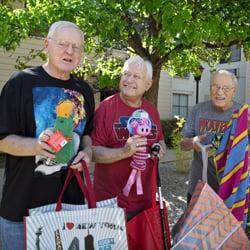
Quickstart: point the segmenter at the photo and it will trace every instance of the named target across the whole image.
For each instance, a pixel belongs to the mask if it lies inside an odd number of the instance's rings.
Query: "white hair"
[[[221,70],[216,71],[211,74],[210,83],[212,86],[214,78],[217,75],[226,75],[230,77],[231,77],[233,83],[235,87],[237,87],[238,81],[236,76],[232,73],[230,71],[224,70],[221,69]]]
[[[146,67],[147,77],[149,80],[152,80],[153,70],[151,62],[147,60],[144,60],[142,57],[138,56],[133,56],[131,57],[125,61],[122,71],[123,73],[129,66],[133,65],[138,66],[142,68]]]
[[[55,22],[50,26],[47,37],[53,37],[53,36],[55,33],[57,31],[64,28],[71,28],[75,29],[80,33],[82,38],[82,43],[84,39],[84,35],[81,29],[75,24],[71,22],[67,21],[58,21],[56,22]]]

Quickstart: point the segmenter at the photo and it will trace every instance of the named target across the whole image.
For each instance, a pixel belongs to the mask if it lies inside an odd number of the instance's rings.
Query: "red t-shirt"
[[[152,144],[163,140],[163,135],[160,122],[159,113],[153,104],[144,99],[140,108],[134,108],[130,107],[123,103],[119,94],[115,94],[102,102],[97,109],[94,118],[94,129],[92,135],[93,146],[102,146],[110,148],[119,148],[124,146],[126,141],[130,135],[127,126],[127,121],[134,111],[138,109],[143,109],[148,113],[152,123],[151,133],[147,137],[148,144],[147,147],[147,151],[149,154]],[[122,190],[126,184],[132,169],[130,165],[132,157],[130,157],[113,163],[105,164],[96,163],[94,174],[94,187],[96,196],[98,201],[114,197],[118,197],[118,203],[120,207],[125,208],[129,212],[137,212],[149,207],[151,207],[152,187],[152,179],[153,161],[150,159],[145,160],[147,165],[145,170],[141,172],[143,195],[137,195],[136,190],[136,184],[133,185],[128,197],[123,195]]]

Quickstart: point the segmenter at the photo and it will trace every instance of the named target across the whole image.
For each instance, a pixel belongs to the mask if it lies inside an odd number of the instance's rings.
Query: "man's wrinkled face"
[[[126,98],[131,98],[140,99],[146,91],[150,88],[152,83],[151,80],[147,79],[147,73],[146,68],[137,66],[138,65],[129,65],[127,69],[126,68],[122,74],[120,81],[120,91],[123,97]]]
[[[235,84],[230,76],[225,74],[216,74],[214,77],[210,87],[211,100],[216,108],[223,111],[228,109],[231,107],[233,98],[236,92],[236,88]]]
[[[54,71],[54,73],[61,74],[68,74],[78,66],[80,62],[82,54],[82,47],[83,49],[82,39],[81,35],[79,31],[73,28],[62,28],[54,33],[52,37],[48,37],[45,42],[45,47],[48,54],[49,60],[50,69]]]

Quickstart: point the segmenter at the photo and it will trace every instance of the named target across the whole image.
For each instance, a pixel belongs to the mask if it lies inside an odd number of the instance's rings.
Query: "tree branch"
[[[132,18],[129,12],[128,11],[124,11],[124,15],[120,15],[123,19],[128,25],[129,28],[130,26],[128,41],[129,46],[133,48],[137,54],[141,56],[142,57],[150,59],[150,55],[147,50],[147,49],[143,47],[141,37],[137,31],[135,26],[134,25]],[[133,31],[132,33],[131,28],[132,26]]]
[[[243,43],[250,42],[250,37],[246,37],[248,38],[242,40],[238,39],[236,39],[232,40],[227,43],[216,44],[203,41],[203,43],[206,47],[207,48],[213,49],[220,48],[224,48],[229,47],[233,45],[242,45]]]
[[[161,23],[159,22],[158,24],[157,22],[152,14],[150,14],[148,19],[149,23],[148,28],[149,34],[155,37],[156,36],[158,35],[161,28],[159,27],[161,27]]]

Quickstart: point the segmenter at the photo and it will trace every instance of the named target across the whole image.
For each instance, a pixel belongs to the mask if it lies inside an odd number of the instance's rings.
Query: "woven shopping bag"
[[[53,204],[36,209],[32,209],[30,215],[24,218],[26,245],[26,249],[41,249],[39,250],[48,249],[89,249],[87,250],[96,249],[102,250],[111,249],[128,249],[127,242],[126,223],[124,211],[122,208],[117,208],[115,200],[110,200],[97,203],[96,202],[88,169],[84,161],[83,163],[82,161],[83,167],[84,181],[83,179],[78,171],[69,168],[67,174],[63,188],[58,200],[57,204]],[[88,203],[88,208],[83,205],[62,204],[62,197],[72,178],[76,178],[82,192]],[[54,210],[50,208],[56,208]]]
[[[222,250],[235,249],[245,250],[250,249],[250,244],[242,226],[232,214],[230,210],[226,206],[223,201],[205,181],[199,181],[192,196],[192,198],[187,208],[181,217],[176,223],[173,241],[173,250],[200,249],[218,249]]]

